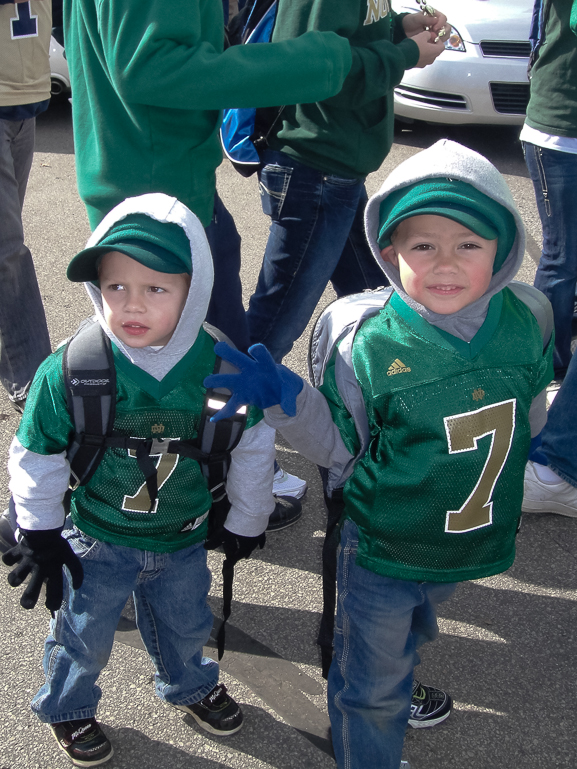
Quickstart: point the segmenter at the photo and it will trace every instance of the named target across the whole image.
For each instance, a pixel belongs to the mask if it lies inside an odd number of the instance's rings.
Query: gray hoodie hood
[[[84,284],[95,309],[96,316],[103,330],[116,346],[132,363],[145,371],[159,381],[176,365],[194,344],[207,313],[213,282],[213,262],[203,226],[192,212],[175,198],[161,193],[150,193],[140,196],[126,199],[108,213],[89,238],[86,247],[97,246],[115,224],[131,214],[143,214],[161,222],[176,224],[183,229],[190,243],[192,267],[191,283],[186,302],[179,321],[171,339],[165,346],[159,349],[148,347],[138,349],[127,346],[112,333],[104,319],[102,298],[100,289],[91,283]],[[167,236],[166,249],[171,250],[170,241]]]
[[[515,205],[510,191],[502,175],[485,157],[455,142],[443,139],[400,164],[387,178],[379,191],[369,199],[365,213],[365,228],[368,241],[377,262],[394,288],[405,302],[430,323],[468,342],[472,339],[484,321],[490,299],[513,280],[522,263],[525,249],[525,229],[520,215]],[[512,248],[500,269],[495,273],[485,294],[476,301],[454,314],[444,315],[433,312],[408,296],[401,285],[399,271],[391,263],[383,261],[377,241],[379,229],[379,214],[381,201],[396,190],[432,178],[453,179],[468,183],[509,210],[514,217],[517,231]]]

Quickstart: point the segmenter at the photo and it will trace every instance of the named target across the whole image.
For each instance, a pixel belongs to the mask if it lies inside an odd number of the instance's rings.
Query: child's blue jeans
[[[218,683],[219,664],[202,656],[203,646],[209,638],[213,620],[207,600],[211,577],[206,560],[206,551],[201,543],[170,553],[156,553],[110,544],[90,537],[74,527],[63,532],[82,562],[84,573],[83,587],[76,591],[65,585],[64,604],[52,621],[43,661],[46,682],[32,701],[32,709],[44,723],[52,723],[94,717],[101,694],[96,680],[109,659],[119,618],[128,597],[134,593],[139,631],[156,669],[156,692],[160,698],[174,705],[188,705],[203,699]]]
[[[357,565],[358,529],[352,521],[346,520],[342,528],[337,577],[338,595],[334,642],[335,652],[328,679],[328,707],[332,730],[333,747],[339,769],[366,769],[373,766],[382,769],[399,769],[404,736],[409,719],[414,668],[419,662],[417,648],[438,635],[436,605],[450,597],[456,587],[455,583],[419,583],[384,577]]]

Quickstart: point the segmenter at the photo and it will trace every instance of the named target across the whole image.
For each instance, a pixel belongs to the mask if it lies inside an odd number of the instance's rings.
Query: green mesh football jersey
[[[494,297],[484,324],[469,345],[433,327],[394,295],[379,314],[365,322],[354,339],[353,364],[367,408],[371,437],[369,448],[357,464],[344,489],[345,513],[359,526],[358,564],[379,574],[402,579],[422,581],[458,581],[485,577],[505,570],[513,563],[515,538],[521,511],[524,471],[530,443],[529,411],[533,398],[552,380],[552,341],[544,353],[541,333],[532,312],[507,289]],[[354,454],[358,446],[354,425],[336,389],[333,364],[326,372],[322,390],[327,397],[334,419],[348,447]]]
[[[157,552],[172,552],[206,538],[207,514],[213,502],[198,463],[191,459],[174,454],[159,455],[157,460],[158,496],[154,509],[149,513],[150,499],[133,451],[108,448],[99,466],[87,485],[78,488],[72,493],[71,518],[81,530],[100,540]],[[213,371],[215,361],[214,340],[202,329],[195,344],[183,359],[159,382],[132,363],[113,346],[117,380],[117,398],[114,428],[116,433],[134,437],[188,440],[196,438],[205,395],[204,378]],[[62,369],[63,347],[42,363],[34,380],[17,437],[24,447],[38,454],[58,453],[67,449],[74,431],[67,405]],[[247,428],[258,419],[258,414],[249,418]]]

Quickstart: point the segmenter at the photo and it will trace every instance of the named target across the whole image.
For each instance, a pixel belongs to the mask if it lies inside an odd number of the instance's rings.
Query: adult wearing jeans
[[[339,296],[383,285],[383,277],[365,241],[363,218],[367,198],[364,183],[367,174],[379,168],[391,147],[393,136],[393,88],[400,82],[406,69],[429,65],[444,50],[443,37],[436,40],[447,19],[444,15],[395,14],[386,0],[380,3],[364,0],[294,0],[289,4],[280,3],[272,41],[293,39],[310,30],[334,31],[350,40],[354,63],[339,94],[324,101],[285,107],[268,140],[269,148],[262,152],[259,179],[263,211],[271,217],[270,233],[255,293],[251,297],[248,314],[251,343],[263,342],[278,363],[291,349],[294,342],[302,334],[329,280]]]
[[[543,249],[534,284],[549,298],[553,307],[555,326],[555,342],[554,363],[556,380],[563,381],[571,358],[571,339],[577,277],[577,134],[577,0],[560,3],[549,0],[536,0],[532,37],[534,41],[531,71],[531,92],[526,121],[521,133],[527,166],[534,185],[543,232]]]
[[[548,412],[546,425],[540,435],[542,444],[532,453],[525,472],[523,512],[552,513],[577,518],[577,357],[573,356],[569,365],[566,376]]]
[[[51,351],[45,315],[31,254],[24,242],[22,208],[34,150],[35,118],[48,107],[50,95],[49,47],[51,24],[51,0],[32,0],[28,2],[11,2],[0,0],[0,380],[16,409],[22,410],[29,386],[37,367]]]

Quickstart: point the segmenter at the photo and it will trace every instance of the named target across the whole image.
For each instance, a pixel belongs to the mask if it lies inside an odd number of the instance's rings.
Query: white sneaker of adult
[[[285,471],[281,467],[275,472],[273,482],[273,494],[276,496],[290,496],[299,499],[304,496],[307,489],[307,481]]]
[[[529,461],[526,466],[524,480],[524,495],[522,507],[523,512],[541,513],[545,512],[554,513],[570,517],[577,517],[577,488],[560,478],[558,482],[550,482],[542,480],[535,469],[536,463]]]

